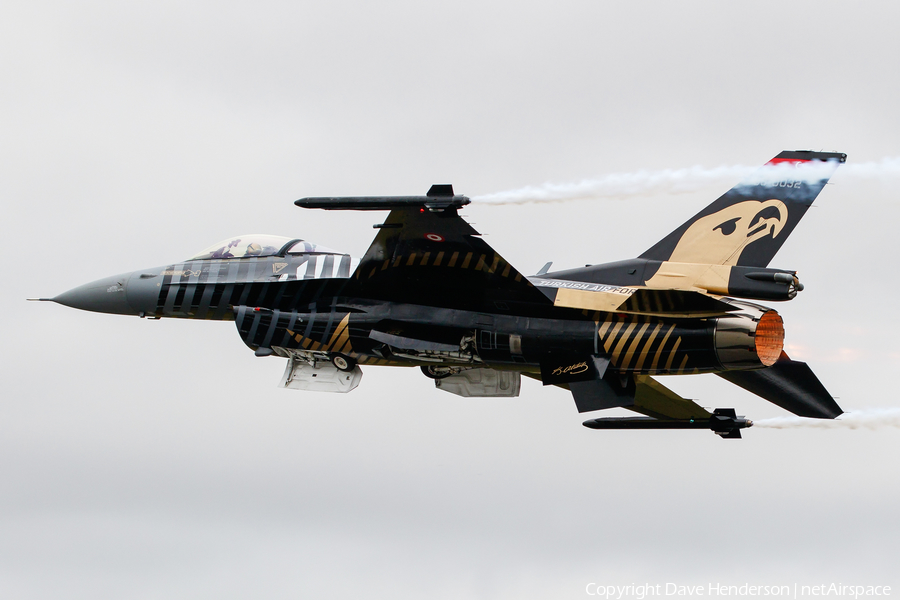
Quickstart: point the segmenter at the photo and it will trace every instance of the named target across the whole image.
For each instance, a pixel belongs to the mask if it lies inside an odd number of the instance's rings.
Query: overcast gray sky
[[[433,182],[449,182],[467,196],[644,171],[761,164],[783,149],[837,150],[850,156],[772,264],[798,270],[808,289],[782,306],[791,357],[808,361],[845,410],[897,407],[897,238],[899,177],[882,159],[900,156],[898,3],[894,2],[455,2],[6,2],[0,9],[0,192],[3,207],[2,310],[5,326],[0,385],[0,596],[14,598],[581,598],[587,585],[746,583],[900,585],[897,574],[900,430],[750,429],[739,443],[700,432],[601,432],[585,429],[568,393],[525,381],[520,398],[471,400],[444,394],[416,370],[367,368],[360,388],[345,397],[279,390],[282,360],[254,358],[229,323],[139,320],[23,301],[28,296],[50,296],[103,276],[176,262],[229,235],[263,232],[304,238],[360,256],[380,215],[300,211],[291,202],[302,195],[423,194]],[[725,177],[678,193],[666,187],[547,203],[470,206],[464,213],[505,258],[529,274],[551,259],[560,269],[636,256],[736,182]],[[754,420],[786,413],[712,376],[664,378],[665,385],[708,406],[733,406]]]

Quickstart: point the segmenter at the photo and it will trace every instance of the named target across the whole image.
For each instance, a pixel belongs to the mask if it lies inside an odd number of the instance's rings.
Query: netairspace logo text
[[[585,592],[590,596],[602,597],[608,600],[622,600],[626,599],[642,600],[653,597],[724,596],[768,596],[790,598],[827,596],[858,599],[862,597],[891,596],[891,586],[875,585],[845,585],[838,583],[811,585],[752,585],[747,583],[740,585],[727,585],[716,583],[692,586],[672,583],[658,584],[633,584],[625,586],[605,585],[592,582],[586,585]]]

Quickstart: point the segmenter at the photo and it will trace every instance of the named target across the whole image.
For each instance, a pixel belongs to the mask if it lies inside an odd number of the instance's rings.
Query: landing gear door
[[[281,381],[280,386],[286,389],[339,393],[348,393],[358,386],[362,377],[362,372],[358,365],[349,371],[341,371],[328,361],[315,361],[311,364],[304,360],[292,357],[288,359],[285,371]]]

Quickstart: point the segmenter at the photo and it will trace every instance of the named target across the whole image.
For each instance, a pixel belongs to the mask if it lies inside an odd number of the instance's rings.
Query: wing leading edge
[[[391,210],[384,222],[375,226],[379,231],[352,277],[347,292],[378,300],[466,310],[530,314],[551,309],[554,304],[516,269],[482,239],[477,231],[458,214],[458,209],[470,202],[467,197],[454,195],[450,185],[436,185],[424,196],[336,198],[306,198],[296,201],[297,206],[313,208],[373,210]]]

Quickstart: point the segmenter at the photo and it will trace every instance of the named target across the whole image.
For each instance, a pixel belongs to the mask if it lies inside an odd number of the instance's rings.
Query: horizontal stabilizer
[[[791,360],[782,352],[782,357],[772,366],[764,369],[745,371],[729,371],[717,373],[720,377],[789,411],[798,416],[814,418],[833,419],[842,414],[842,410],[815,375],[806,363]]]

